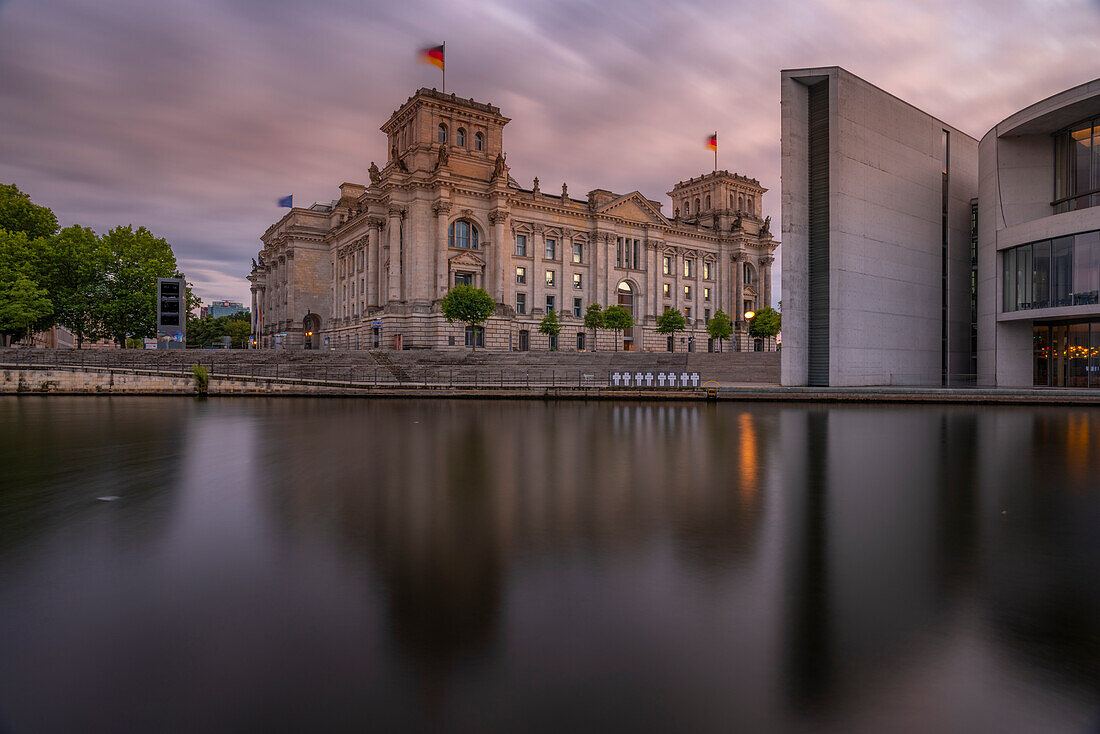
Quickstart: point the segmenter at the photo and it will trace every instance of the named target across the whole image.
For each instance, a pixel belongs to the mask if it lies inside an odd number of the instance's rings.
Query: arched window
[[[750,285],[752,282],[752,271],[751,267],[748,263],[744,263],[743,268],[744,273],[743,280],[745,285]]]
[[[466,249],[479,249],[479,234],[477,228],[471,223],[465,220],[459,220],[452,223],[449,228],[448,237],[448,243],[450,247],[454,247]]]
[[[683,207],[684,215],[687,216],[690,214],[690,200],[685,200],[683,203]]]
[[[696,214],[699,214],[701,210],[700,203],[700,199],[696,196],[694,203],[694,207]]]
[[[746,197],[746,206],[747,210],[750,215],[755,215],[754,207],[754,203],[752,197]]]
[[[448,130],[446,125],[442,123],[438,124],[437,137],[438,142],[443,143],[447,143],[447,138]]]
[[[729,202],[729,206],[732,210],[735,206],[735,202],[734,195],[730,193]]]
[[[466,133],[465,129],[460,127],[456,132],[456,143],[457,147],[464,148],[466,145]]]
[[[710,195],[707,195],[705,199],[705,209],[709,211],[711,208],[711,199]]]
[[[474,147],[475,151],[482,151],[484,147],[484,135],[480,132],[476,132],[474,138]]]
[[[744,211],[744,199],[743,195],[739,195],[738,200],[737,207],[738,211]]]

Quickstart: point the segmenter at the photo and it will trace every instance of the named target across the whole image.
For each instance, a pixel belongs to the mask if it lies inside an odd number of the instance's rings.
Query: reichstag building
[[[342,183],[338,200],[292,209],[262,235],[263,246],[250,273],[254,330],[259,348],[314,349],[484,347],[497,350],[548,349],[550,340],[536,331],[547,311],[557,311],[564,325],[556,345],[561,350],[707,350],[706,321],[720,308],[735,320],[735,339],[723,348],[750,349],[744,313],[771,303],[771,269],[775,247],[769,220],[760,217],[763,189],[757,180],[722,170],[675,183],[670,192],[674,210],[668,217],[660,204],[635,191],[624,194],[595,188],[582,199],[571,197],[565,185],[553,191],[522,187],[509,173],[502,135],[508,120],[497,107],[421,88],[380,127],[387,138],[388,159],[382,168],[371,162],[368,185]],[[438,302],[455,283],[483,287],[497,301],[497,310],[481,330],[445,322]],[[635,327],[624,333],[598,331],[598,345],[583,324],[583,312],[590,303],[626,306],[633,314]],[[684,312],[689,329],[676,335],[674,344],[655,330],[657,316],[669,307]]]

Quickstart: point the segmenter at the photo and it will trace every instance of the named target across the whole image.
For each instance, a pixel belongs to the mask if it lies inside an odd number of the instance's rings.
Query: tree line
[[[0,338],[9,344],[59,324],[73,332],[78,349],[88,339],[108,338],[125,347],[127,340],[153,336],[156,328],[156,278],[181,276],[170,244],[143,227],[119,226],[102,235],[78,224],[61,229],[53,210],[36,204],[14,185],[0,183]],[[188,288],[188,310],[196,302]]]
[[[448,322],[461,322],[473,327],[483,325],[495,311],[496,305],[493,299],[484,289],[466,285],[457,285],[445,295],[440,304],[442,313]],[[593,346],[599,329],[611,330],[616,334],[615,347],[618,350],[618,335],[635,325],[631,311],[619,304],[603,308],[596,302],[587,307],[584,317],[584,328],[593,330]],[[781,314],[768,306],[758,311],[749,326],[749,336],[764,338],[775,337],[781,329]],[[687,321],[684,313],[676,309],[667,308],[656,320],[656,331],[674,337],[676,333],[687,329]],[[722,340],[729,340],[733,333],[733,321],[720,309],[706,322],[706,331],[711,338],[718,340],[720,350]],[[539,323],[538,332],[547,336],[551,343],[559,335],[563,325],[556,311],[550,311]]]

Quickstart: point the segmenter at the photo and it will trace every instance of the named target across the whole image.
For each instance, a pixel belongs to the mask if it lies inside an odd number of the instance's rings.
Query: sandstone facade
[[[736,321],[735,348],[751,349],[743,313],[770,304],[772,254],[777,245],[760,213],[764,189],[757,180],[722,170],[677,183],[669,193],[675,210],[670,218],[638,191],[622,194],[596,188],[583,199],[572,198],[565,187],[551,193],[540,191],[538,179],[526,190],[510,175],[503,146],[503,128],[510,121],[494,106],[421,88],[382,127],[390,157],[382,169],[371,163],[369,185],[343,183],[337,200],[290,211],[262,235],[263,247],[250,274],[254,328],[258,348],[427,348],[462,345],[473,338],[490,350],[549,349],[549,339],[536,331],[548,308],[558,311],[564,325],[557,348],[667,350],[667,338],[655,331],[656,317],[667,308],[680,309],[688,317],[689,329],[676,336],[675,349],[707,349],[706,320],[721,308]],[[444,320],[438,302],[457,281],[486,288],[499,305],[480,337]],[[626,305],[633,312],[636,327],[622,335],[600,331],[596,345],[591,331],[583,328],[583,311],[590,303]]]

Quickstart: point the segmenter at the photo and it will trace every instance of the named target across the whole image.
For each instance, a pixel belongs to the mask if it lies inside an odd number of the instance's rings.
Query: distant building
[[[342,183],[339,200],[291,210],[262,235],[263,247],[251,272],[253,328],[262,348],[428,348],[474,345],[503,350],[548,349],[550,340],[537,334],[538,322],[550,311],[558,312],[563,324],[557,347],[562,350],[593,349],[591,330],[583,328],[583,315],[589,304],[622,305],[633,313],[635,327],[617,335],[605,330],[598,333],[599,349],[667,350],[670,338],[656,332],[656,319],[667,307],[681,310],[688,320],[682,343],[706,345],[705,322],[720,308],[735,321],[735,347],[751,348],[743,313],[771,304],[771,266],[777,245],[761,212],[764,189],[756,179],[720,170],[675,183],[669,193],[674,207],[670,217],[638,190],[623,194],[596,188],[582,198],[571,198],[564,184],[552,191],[521,187],[509,174],[502,133],[509,120],[495,106],[421,88],[380,128],[387,138],[388,160],[383,168],[370,164],[370,185]],[[445,322],[438,302],[456,283],[483,287],[498,305],[483,331]]]
[[[219,318],[249,311],[243,303],[227,301],[215,301],[207,306],[202,307],[200,317],[208,315],[214,318]]]

